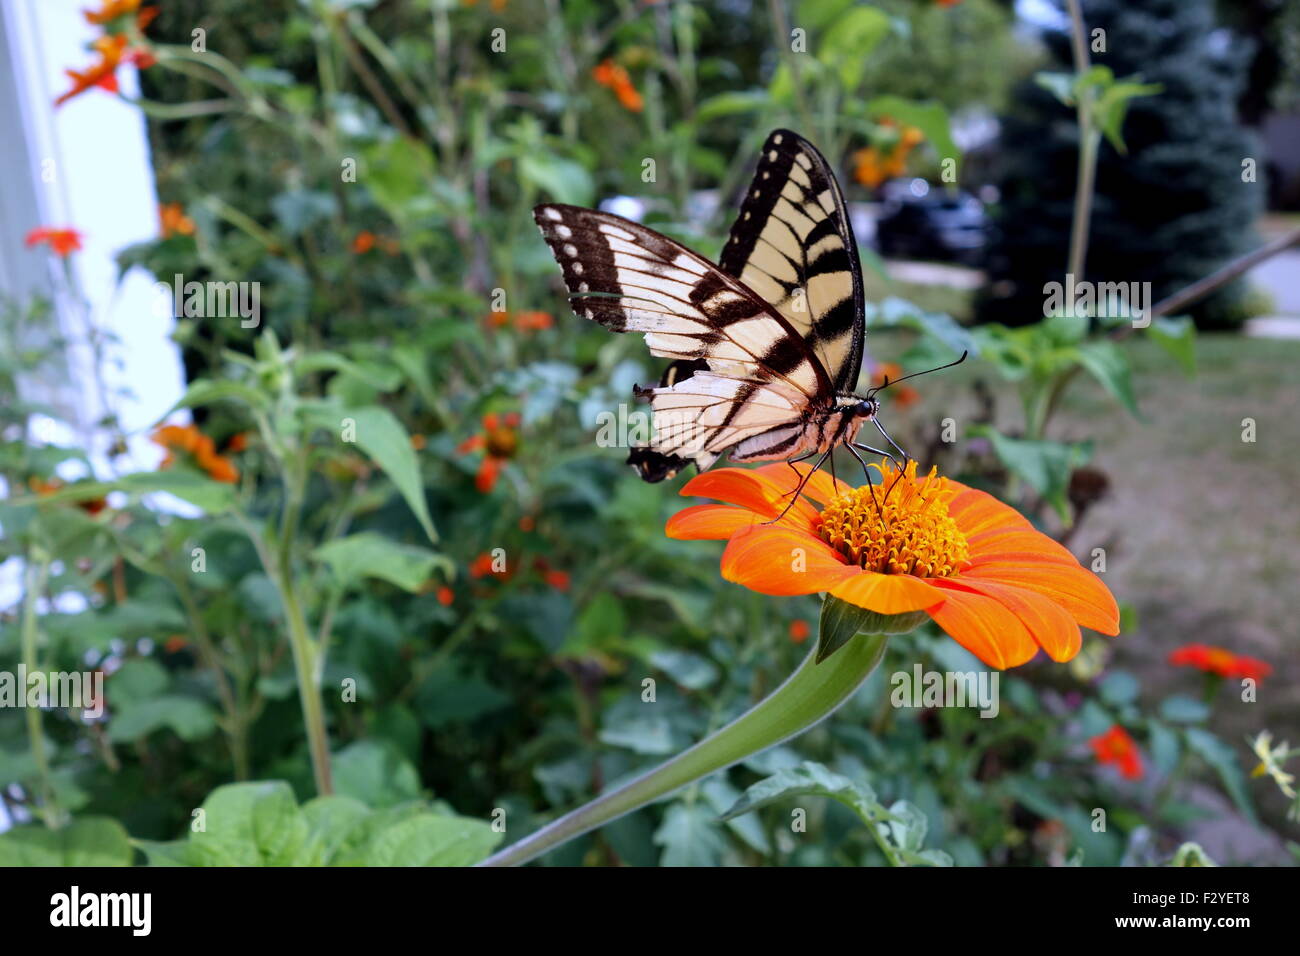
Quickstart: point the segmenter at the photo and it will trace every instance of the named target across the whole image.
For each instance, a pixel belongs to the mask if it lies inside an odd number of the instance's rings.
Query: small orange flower
[[[224,450],[228,453],[240,453],[246,450],[248,446],[248,431],[236,433],[228,439]]]
[[[809,624],[806,620],[796,619],[789,624],[789,634],[790,638],[794,643],[799,644],[807,640],[811,633],[811,629]]]
[[[562,592],[566,592],[570,589],[571,579],[569,573],[564,571],[556,570],[547,570],[544,574],[544,578],[547,584],[553,589]]]
[[[1170,664],[1180,666],[1189,666],[1227,678],[1249,678],[1258,681],[1272,673],[1271,665],[1261,659],[1240,655],[1221,647],[1197,643],[1192,643],[1177,649],[1170,654],[1168,659]]]
[[[172,635],[165,640],[164,647],[165,651],[172,654],[176,653],[184,649],[188,644],[186,638],[181,635]]]
[[[726,468],[699,474],[682,488],[681,495],[713,498],[727,503],[688,507],[671,518],[665,530],[670,538],[728,540],[720,565],[723,577],[767,595],[824,593],[886,616],[923,612],[948,634],[987,665],[1001,669],[1028,662],[1041,648],[1058,663],[1075,657],[1081,646],[1080,625],[1111,636],[1119,632],[1119,608],[1106,586],[1065,548],[1034,529],[1020,513],[987,494],[931,473],[918,478],[914,461],[901,474],[883,462],[878,485],[853,488],[819,470],[812,474],[801,496],[781,515],[807,466],[777,463],[753,470]],[[808,499],[824,504],[820,512]]]
[[[169,203],[159,205],[160,226],[163,238],[170,238],[175,235],[193,235],[195,231],[195,225],[192,219],[185,214],[181,203]]]
[[[903,370],[897,363],[885,362],[878,365],[872,377],[872,387],[882,387],[889,381],[896,381],[904,375]],[[909,407],[919,401],[920,395],[915,389],[907,385],[902,385],[889,390],[890,399],[891,403],[903,408]]]
[[[94,42],[93,48],[99,55],[99,60],[83,71],[68,69],[63,72],[72,80],[72,88],[54,101],[56,107],[90,89],[96,87],[112,92],[118,92],[116,70],[122,62],[132,63],[143,70],[157,61],[146,51],[128,49],[126,34],[103,35]]]
[[[493,490],[501,470],[509,459],[515,456],[518,446],[518,429],[521,419],[519,413],[508,413],[504,415],[490,413],[483,418],[483,432],[466,439],[456,449],[460,455],[483,449],[485,455],[476,477],[476,488],[485,495]]]
[[[1125,779],[1135,780],[1143,777],[1143,765],[1136,743],[1123,727],[1117,724],[1104,733],[1090,739],[1090,744],[1099,763],[1116,765]]]
[[[438,602],[444,606],[450,606],[454,600],[454,592],[449,586],[442,586],[437,589],[436,595]]]
[[[622,106],[630,112],[641,113],[644,106],[643,98],[636,89],[625,69],[610,59],[606,59],[593,69],[593,77],[597,83],[612,90]]]
[[[101,26],[109,24],[120,18],[134,14],[138,28],[143,29],[159,12],[157,7],[141,7],[142,0],[101,0],[100,10],[82,10],[83,16],[88,23]]]
[[[203,434],[193,425],[161,425],[155,431],[152,440],[168,451],[159,469],[168,469],[175,463],[177,453],[182,452],[191,456],[195,464],[214,480],[227,483],[236,483],[239,478],[239,471],[230,460],[216,453],[214,444],[211,438]]]
[[[542,311],[527,311],[518,313],[514,317],[514,325],[517,330],[525,332],[532,331],[539,331],[551,328],[554,324],[553,316],[549,313]]]
[[[40,227],[30,230],[25,238],[25,245],[30,248],[42,243],[48,244],[52,252],[60,257],[65,258],[73,252],[82,250],[82,233],[75,229],[67,228],[59,229],[48,227]]]
[[[359,255],[367,253],[375,246],[377,237],[372,232],[364,230],[357,234],[352,243],[351,249],[354,253]]]
[[[424,450],[427,446],[427,438],[422,434],[412,434],[410,437],[410,444],[413,450],[418,451]]]
[[[529,533],[535,530],[536,522],[535,517],[531,515],[523,515],[518,522],[518,526],[521,532]]]
[[[479,554],[469,566],[469,575],[471,579],[478,579],[491,576],[505,580],[512,576],[512,572],[508,563],[503,571],[496,570],[496,558],[491,553],[485,552]]]

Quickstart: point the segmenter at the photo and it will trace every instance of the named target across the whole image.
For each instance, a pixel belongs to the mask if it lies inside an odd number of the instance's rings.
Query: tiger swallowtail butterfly
[[[661,481],[690,463],[705,471],[725,452],[732,462],[799,460],[821,455],[817,467],[841,444],[862,462],[858,449],[894,458],[893,454],[854,441],[864,423],[872,420],[896,452],[903,454],[875,420],[880,405],[872,389],[865,397],[854,394],[862,358],[865,319],[861,267],[843,196],[829,163],[810,142],[789,130],[777,129],[767,138],[753,179],[717,266],[679,243],[637,223],[609,213],[563,204],[539,204],[533,216],[560,266],[574,312],[614,331],[643,333],[652,355],[673,359],[658,386],[635,390],[652,408],[653,436],[648,446],[633,448],[628,461],[646,481]]]

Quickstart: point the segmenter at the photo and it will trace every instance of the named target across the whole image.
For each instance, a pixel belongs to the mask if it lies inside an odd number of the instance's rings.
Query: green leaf
[[[1243,815],[1253,822],[1257,820],[1246,785],[1244,775],[1238,763],[1233,748],[1208,731],[1194,727],[1185,729],[1185,738],[1191,750],[1199,755],[1218,775],[1226,791]]]
[[[1166,721],[1173,723],[1201,723],[1209,717],[1209,708],[1202,702],[1193,698],[1180,695],[1176,695],[1163,700],[1160,705],[1160,715]]]
[[[529,152],[519,158],[519,171],[521,178],[558,202],[587,206],[592,204],[595,192],[595,185],[588,171],[580,163],[545,152]]]
[[[20,497],[10,500],[10,505],[47,504],[94,499],[115,491],[136,495],[160,492],[171,494],[192,504],[210,514],[218,514],[229,509],[234,504],[236,487],[232,484],[213,481],[195,472],[180,470],[167,470],[155,472],[139,472],[122,476],[111,482],[78,482],[37,498],[33,496]]]
[[[386,743],[362,740],[349,745],[333,756],[332,767],[335,789],[339,795],[351,797],[370,807],[379,808],[390,807],[421,797],[420,779],[414,767],[392,746]]]
[[[196,866],[285,866],[295,862],[308,837],[308,825],[296,804],[292,789],[283,780],[225,785],[214,790],[204,802],[201,815],[192,825],[190,836],[190,858]],[[201,819],[202,830],[193,831]]]
[[[1189,317],[1184,316],[1176,318],[1155,318],[1146,330],[1146,334],[1151,338],[1165,351],[1178,361],[1188,375],[1195,374],[1197,367],[1195,351],[1196,329],[1193,320]]]
[[[314,558],[328,565],[340,586],[347,587],[355,585],[365,578],[376,578],[387,581],[409,592],[416,593],[430,578],[435,567],[439,567],[448,579],[454,576],[454,565],[446,557],[420,547],[397,543],[375,532],[366,531],[331,541],[314,550]]]
[[[666,867],[701,866],[705,867],[717,865],[726,846],[724,838],[716,824],[712,811],[702,803],[689,804],[677,802],[668,807],[660,826],[654,835],[654,843],[664,848],[659,864]]]
[[[375,405],[344,412],[343,419],[351,419],[355,424],[356,444],[387,474],[407,502],[431,542],[437,542],[437,535],[429,514],[421,480],[418,460],[410,442],[410,437],[400,421],[387,409]]]
[[[987,437],[1000,461],[1054,506],[1063,519],[1068,519],[1068,505],[1066,493],[1072,469],[1088,460],[1092,451],[1091,443],[1068,443],[1040,440],[1017,439],[1006,436],[987,425],[975,425],[968,430],[970,435]]]
[[[486,822],[465,817],[445,815],[421,814],[393,825],[381,831],[370,841],[365,864],[378,867],[417,866],[459,867],[473,865],[486,857],[500,840],[502,835]]]
[[[1131,413],[1141,421],[1141,417],[1133,390],[1128,359],[1116,343],[1109,340],[1097,340],[1080,345],[1077,350],[1079,363],[1114,397]]]
[[[435,168],[434,159],[429,147],[414,139],[398,137],[375,145],[367,149],[358,175],[377,202],[397,221],[404,221],[421,200],[426,200]]]
[[[169,841],[133,840],[134,845],[145,853],[147,860],[147,865],[153,867],[183,867],[192,865],[189,842],[184,839]]]
[[[701,690],[713,684],[719,677],[718,668],[709,660],[703,656],[688,652],[669,649],[655,651],[650,658],[651,664],[668,674],[676,683],[691,690]]]
[[[130,705],[113,714],[108,727],[108,738],[116,743],[137,741],[160,729],[171,728],[184,741],[197,741],[211,734],[216,728],[215,714],[209,705],[197,698],[177,695],[164,695],[159,697]]]
[[[1162,91],[1163,87],[1158,84],[1145,84],[1129,81],[1119,81],[1108,84],[1092,106],[1097,124],[1107,139],[1117,151],[1123,154],[1127,151],[1122,136],[1122,129],[1130,103],[1135,98],[1153,95]]]
[[[724,117],[759,111],[768,105],[769,100],[766,92],[760,91],[750,92],[737,91],[723,93],[709,98],[701,103],[695,112],[694,120],[697,125],[702,125]]]
[[[867,6],[850,8],[835,20],[819,41],[818,59],[827,67],[837,72],[842,89],[848,94],[857,90],[871,52],[890,31],[891,23],[889,16],[878,8]]]
[[[349,796],[336,794],[314,798],[302,806],[301,811],[308,824],[311,839],[322,863],[329,864],[344,846],[349,836],[359,824],[370,816],[372,812],[364,803]]]
[[[115,867],[132,865],[133,853],[130,837],[118,821],[104,817],[82,817],[73,820],[62,828],[53,830],[40,826],[21,826],[0,834],[0,867]]]
[[[872,118],[890,117],[901,126],[914,126],[920,129],[941,160],[951,158],[959,162],[962,155],[952,138],[947,108],[936,102],[917,102],[894,95],[881,95],[867,102],[866,111]]]
[[[179,409],[205,406],[224,401],[240,402],[254,408],[269,408],[270,402],[269,397],[256,388],[237,381],[200,379],[190,384],[181,398],[159,420],[164,420]]]
[[[873,788],[831,771],[822,764],[805,761],[798,767],[781,770],[747,788],[742,796],[720,818],[726,821],[794,795],[810,795],[831,798],[852,809],[868,826],[886,818],[887,812],[878,800]]]
[[[741,792],[726,779],[724,775],[719,774],[704,781],[701,786],[701,791],[716,814],[723,814],[743,797]],[[754,816],[744,815],[727,820],[726,825],[747,845],[756,851],[765,854],[771,852],[771,846],[760,820]]]

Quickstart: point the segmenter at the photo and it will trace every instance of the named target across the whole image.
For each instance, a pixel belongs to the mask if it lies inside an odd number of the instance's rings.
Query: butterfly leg
[[[801,456],[786,460],[786,464],[795,472],[797,480],[802,480],[803,477],[794,466],[795,464],[806,460],[817,454],[817,450],[815,448],[813,451]],[[797,493],[797,489],[789,494],[790,497]]]
[[[792,507],[797,500],[799,495],[811,477],[822,465],[830,454],[830,450],[828,450],[805,476],[801,476],[801,480],[799,484],[790,495],[791,500],[780,514],[770,521],[763,523],[766,525],[774,523],[781,520]]]
[[[850,447],[863,450],[889,459],[896,469],[896,475],[886,492],[885,501],[903,475],[905,467],[891,452],[872,447],[863,443],[850,443]],[[904,451],[905,460],[910,460]]]
[[[910,460],[910,456],[900,447],[884,429],[878,420],[874,416],[871,420],[878,430],[896,452],[902,456],[904,463]],[[890,456],[896,465],[899,463]]]
[[[878,513],[880,513],[881,504],[876,495],[875,487],[870,474],[869,466],[855,448],[855,443],[846,443],[846,447],[859,463],[862,467],[871,494]]]

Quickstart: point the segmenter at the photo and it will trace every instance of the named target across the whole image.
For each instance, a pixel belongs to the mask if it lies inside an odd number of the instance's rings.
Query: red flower
[[[93,43],[93,48],[99,55],[99,61],[82,71],[68,69],[64,72],[73,82],[72,88],[54,101],[56,107],[90,89],[97,86],[110,92],[117,92],[116,68],[123,62],[132,63],[143,70],[157,61],[147,51],[128,49],[126,34],[103,35]]]
[[[807,621],[800,619],[796,619],[789,624],[789,634],[790,638],[794,643],[799,644],[806,640],[810,636],[811,630],[810,626]]]
[[[40,227],[30,230],[25,239],[25,245],[30,248],[42,243],[47,243],[56,255],[65,258],[72,252],[82,250],[82,234],[79,230],[69,228],[57,229],[49,227]]]
[[[442,586],[437,589],[436,595],[438,602],[444,606],[450,606],[454,600],[454,593],[450,587]]]
[[[1117,724],[1104,733],[1090,739],[1090,744],[1099,763],[1116,765],[1125,779],[1135,780],[1143,776],[1143,765],[1136,743],[1123,727]]]
[[[1272,666],[1261,659],[1240,655],[1221,647],[1197,643],[1192,643],[1177,649],[1171,653],[1168,659],[1170,664],[1180,666],[1189,666],[1227,678],[1249,678],[1258,681],[1272,673]]]

